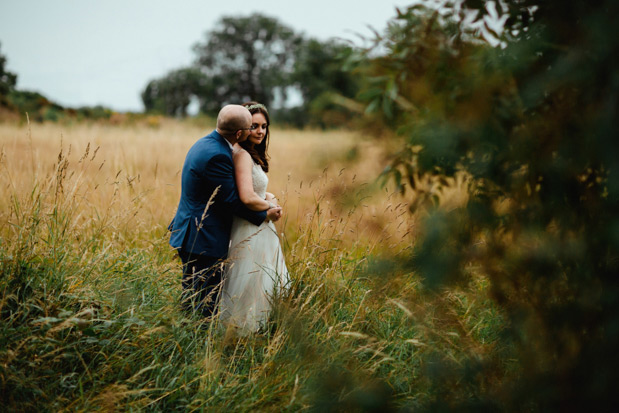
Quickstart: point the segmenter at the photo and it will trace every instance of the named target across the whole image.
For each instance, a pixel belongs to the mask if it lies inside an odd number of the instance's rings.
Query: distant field
[[[25,125],[0,124],[0,147],[2,151],[2,170],[0,176],[0,205],[5,222],[12,193],[18,197],[29,194],[34,185],[41,185],[58,174],[60,156],[67,165],[59,167],[66,176],[62,191],[78,198],[81,219],[86,220],[92,214],[102,215],[105,211],[115,217],[116,230],[156,232],[161,234],[174,213],[180,194],[180,174],[185,154],[193,142],[213,130],[213,125],[198,125],[168,120],[154,128],[145,126],[127,127],[78,124],[66,126],[49,123]],[[387,189],[381,189],[375,180],[386,163],[379,143],[362,136],[359,132],[278,130],[273,128],[270,147],[271,167],[269,188],[285,206],[286,220],[278,225],[285,234],[288,229],[294,234],[306,215],[314,210],[316,201],[323,200],[322,208],[336,215],[346,215],[354,210],[354,219],[362,223],[354,228],[364,235],[372,237],[385,231],[392,235],[406,233],[391,227],[395,220],[407,206]]]

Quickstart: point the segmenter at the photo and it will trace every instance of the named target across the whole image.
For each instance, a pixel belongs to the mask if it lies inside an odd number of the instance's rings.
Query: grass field
[[[184,156],[195,140],[212,130],[213,124],[164,120],[152,125],[118,126],[92,124],[0,124],[0,259],[0,392],[5,408],[12,410],[77,410],[232,411],[369,410],[377,406],[411,409],[436,397],[431,382],[435,356],[464,368],[463,359],[491,357],[504,349],[495,348],[503,320],[486,296],[487,283],[480,276],[472,285],[431,294],[421,291],[419,277],[390,260],[410,254],[423,213],[410,214],[406,199],[375,180],[386,163],[383,144],[355,132],[272,130],[270,189],[285,207],[285,217],[277,223],[294,286],[290,294],[275,301],[270,331],[242,339],[227,336],[217,324],[206,325],[179,312],[180,263],[168,245],[167,225],[174,213],[180,193],[180,173]],[[467,201],[461,181],[439,196],[447,208]],[[502,375],[499,370],[496,377],[483,378],[490,386]]]

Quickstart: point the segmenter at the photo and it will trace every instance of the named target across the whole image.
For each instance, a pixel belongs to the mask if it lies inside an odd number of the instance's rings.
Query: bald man
[[[222,279],[223,263],[227,256],[233,215],[237,215],[258,226],[266,220],[276,221],[281,215],[281,207],[276,207],[263,211],[253,211],[245,207],[240,200],[234,178],[232,155],[232,146],[237,142],[244,141],[249,136],[252,117],[247,109],[239,105],[226,105],[218,114],[216,130],[198,140],[190,149],[183,164],[181,183],[181,197],[176,214],[169,227],[171,232],[170,245],[177,250],[183,263],[182,296],[183,308],[210,318],[214,314],[219,292],[219,285]]]

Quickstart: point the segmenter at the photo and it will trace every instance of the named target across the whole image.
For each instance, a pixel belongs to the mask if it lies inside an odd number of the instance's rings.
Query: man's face
[[[249,115],[246,120],[246,124],[243,129],[240,130],[240,136],[238,133],[237,136],[238,137],[237,142],[242,142],[246,140],[249,136],[251,132],[250,133],[250,128],[252,123],[252,119],[251,115],[248,110],[248,115]]]
[[[241,142],[246,141],[250,134],[250,130],[248,129],[244,129],[240,131],[241,133],[239,138],[237,142]],[[247,128],[249,128],[248,126]]]

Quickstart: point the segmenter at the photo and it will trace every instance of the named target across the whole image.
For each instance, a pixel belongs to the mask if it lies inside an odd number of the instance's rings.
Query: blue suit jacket
[[[212,133],[200,139],[192,146],[187,155],[182,169],[181,196],[176,214],[169,227],[172,232],[170,240],[171,246],[189,253],[221,258],[227,256],[233,215],[239,216],[259,226],[266,218],[266,211],[256,212],[245,207],[240,200],[235,181],[231,150],[226,140],[216,130]],[[206,208],[210,198],[218,186],[218,191],[213,200],[213,204]]]

